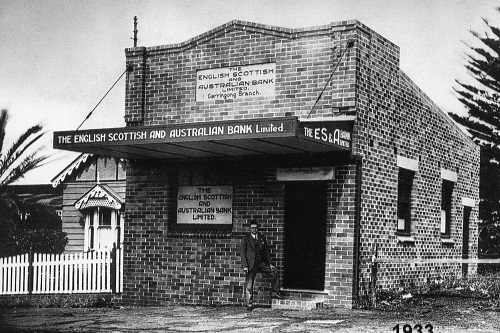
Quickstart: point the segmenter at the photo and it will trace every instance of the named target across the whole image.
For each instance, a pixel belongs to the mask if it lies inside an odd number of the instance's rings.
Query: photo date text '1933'
[[[412,325],[408,324],[401,326],[398,324],[391,329],[397,333],[434,333],[432,324],[429,323],[424,326],[420,324],[415,324],[412,328]]]

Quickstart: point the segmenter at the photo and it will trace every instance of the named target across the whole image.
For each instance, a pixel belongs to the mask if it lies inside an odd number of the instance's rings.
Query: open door
[[[326,249],[326,227],[327,205],[327,183],[318,181],[304,182],[286,182],[285,189],[285,243],[283,287],[291,289],[324,290]]]

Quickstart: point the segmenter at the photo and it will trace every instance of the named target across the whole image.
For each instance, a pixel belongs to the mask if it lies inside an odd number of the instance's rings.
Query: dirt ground
[[[308,311],[274,310],[267,308],[258,308],[249,313],[244,307],[196,307],[188,306],[101,308],[22,308],[2,309],[0,315],[0,332],[190,332],[335,332],[344,333],[361,332],[365,333],[376,332],[427,332],[442,333],[471,332],[475,333],[500,332],[499,308],[491,307],[486,300],[463,297],[450,297],[435,296],[431,297],[416,297],[400,302],[381,304],[381,309],[372,310],[321,309]]]

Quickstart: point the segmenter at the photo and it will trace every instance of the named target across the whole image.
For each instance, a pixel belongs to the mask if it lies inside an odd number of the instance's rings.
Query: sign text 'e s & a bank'
[[[352,140],[351,135],[351,129],[347,127],[349,123],[343,122],[305,122],[301,124],[301,133],[304,137],[329,144],[331,144],[343,148],[350,149]]]
[[[221,224],[225,225],[232,224],[232,206],[233,190],[232,186],[179,186],[177,198],[177,224]]]

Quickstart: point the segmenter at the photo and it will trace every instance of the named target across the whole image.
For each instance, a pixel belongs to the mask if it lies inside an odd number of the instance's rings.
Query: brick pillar
[[[144,114],[146,110],[146,87],[147,55],[145,47],[126,50],[126,63],[129,70],[127,73],[125,107],[125,120],[127,126],[140,126],[144,124]]]

